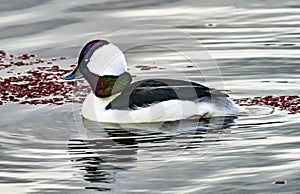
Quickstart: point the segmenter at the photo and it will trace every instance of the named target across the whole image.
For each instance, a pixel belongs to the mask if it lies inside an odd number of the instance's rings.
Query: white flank
[[[228,98],[224,98],[222,102],[214,103],[209,102],[205,99],[196,101],[170,100],[161,102],[144,108],[140,108],[136,110],[105,110],[106,105],[114,98],[117,96],[117,95],[104,99],[97,98],[93,93],[90,93],[85,100],[83,104],[82,115],[87,119],[94,121],[112,123],[146,123],[168,121],[172,121],[192,118],[196,116],[213,116],[236,115],[243,111]]]

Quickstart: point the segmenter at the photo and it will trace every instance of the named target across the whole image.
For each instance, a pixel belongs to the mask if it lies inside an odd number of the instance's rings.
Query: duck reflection
[[[224,129],[234,125],[234,117],[211,118],[210,120],[201,119],[177,121],[172,122],[140,124],[118,124],[94,122],[83,118],[82,122],[83,128],[82,138],[76,139],[70,139],[68,144],[69,152],[74,158],[73,161],[76,167],[85,172],[84,179],[93,185],[85,188],[101,191],[105,191],[110,190],[116,181],[118,172],[127,171],[134,168],[142,162],[147,162],[153,159],[159,161],[161,156],[172,158],[181,151],[189,149],[193,149],[201,147],[203,143],[208,144],[211,142],[219,141],[219,136]]]

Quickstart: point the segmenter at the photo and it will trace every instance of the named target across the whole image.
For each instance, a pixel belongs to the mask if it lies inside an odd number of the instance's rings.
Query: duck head
[[[71,80],[78,79],[84,77],[88,82],[94,94],[98,97],[103,98],[108,97],[121,91],[129,85],[132,80],[131,75],[127,71],[127,65],[125,57],[122,51],[116,46],[109,42],[105,40],[92,40],[85,44],[85,45],[81,50],[78,59],[78,64],[76,68],[69,74],[65,76],[64,80]]]

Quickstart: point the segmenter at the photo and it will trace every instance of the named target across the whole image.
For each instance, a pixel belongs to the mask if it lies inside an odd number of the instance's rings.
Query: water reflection
[[[149,163],[154,162],[149,168],[155,168],[166,163],[171,159],[176,157],[180,157],[180,154],[187,150],[191,150],[202,147],[204,151],[211,145],[220,140],[219,137],[223,130],[233,125],[235,117],[222,118],[202,119],[176,121],[172,122],[140,124],[118,124],[93,122],[83,118],[82,120],[85,130],[85,137],[77,139],[70,139],[68,145],[69,153],[75,157],[72,161],[74,162],[74,166],[84,172],[83,180],[90,182],[90,186],[84,188],[100,191],[107,191],[113,188],[113,184],[117,181],[118,173],[125,171],[135,170],[139,164],[145,162]]]

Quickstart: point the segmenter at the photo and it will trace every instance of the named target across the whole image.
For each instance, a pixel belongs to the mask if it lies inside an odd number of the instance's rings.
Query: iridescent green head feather
[[[110,75],[104,76],[100,76],[98,82],[95,92],[94,92],[96,96],[101,98],[105,98],[120,92],[124,89],[131,83],[132,79],[131,75],[127,72],[125,72],[119,76],[108,76]]]

